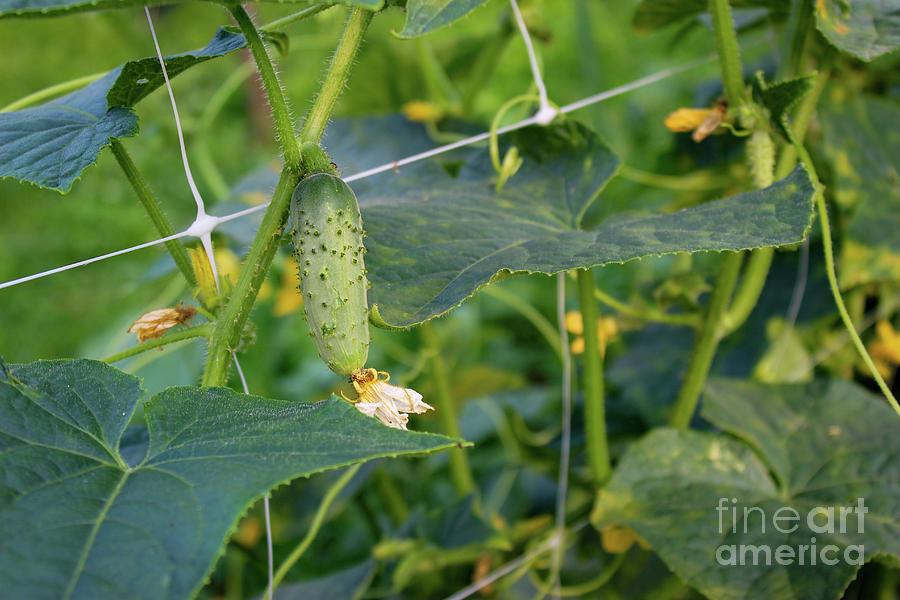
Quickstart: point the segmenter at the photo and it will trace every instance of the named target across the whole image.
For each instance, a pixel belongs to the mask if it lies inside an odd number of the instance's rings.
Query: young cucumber
[[[368,285],[364,263],[363,226],[357,199],[350,187],[339,178],[331,174],[319,173],[303,179],[294,190],[291,205],[294,254],[299,268],[300,284],[306,318],[321,357],[332,371],[346,376],[364,366],[367,358],[369,342],[367,292]]]

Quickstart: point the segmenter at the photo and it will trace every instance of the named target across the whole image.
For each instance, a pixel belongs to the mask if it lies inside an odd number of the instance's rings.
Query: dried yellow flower
[[[677,132],[694,131],[692,139],[698,143],[714,132],[724,122],[727,111],[727,104],[726,100],[719,100],[712,109],[681,108],[669,115],[664,123],[669,130]]]
[[[358,410],[368,416],[376,418],[389,427],[407,430],[408,413],[420,414],[435,408],[422,401],[422,395],[410,388],[404,388],[387,383],[390,378],[388,373],[371,368],[355,370],[351,375],[351,382],[358,395],[356,400],[350,400]]]
[[[664,123],[666,128],[674,132],[687,132],[692,131],[699,127],[707,118],[712,113],[712,109],[681,108],[668,115]]]
[[[175,307],[154,310],[144,314],[130,326],[127,333],[136,333],[139,343],[162,336],[165,332],[177,325],[186,323],[197,313],[196,309],[192,307],[184,307],[180,304]]]

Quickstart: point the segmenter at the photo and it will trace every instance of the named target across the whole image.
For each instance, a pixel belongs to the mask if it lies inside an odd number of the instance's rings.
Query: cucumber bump
[[[367,358],[369,342],[367,292],[368,284],[364,263],[363,226],[357,199],[351,188],[340,178],[327,173],[317,173],[302,180],[295,189],[291,203],[294,253],[298,266],[306,319],[320,355],[330,369],[338,374],[347,375],[364,366]]]

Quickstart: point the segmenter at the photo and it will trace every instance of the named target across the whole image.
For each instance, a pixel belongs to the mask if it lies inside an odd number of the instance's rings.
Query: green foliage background
[[[614,461],[623,466],[596,507],[583,452],[585,429],[576,418],[570,508],[586,525],[630,524],[656,551],[632,547],[611,585],[620,597],[721,597],[832,597],[853,579],[853,570],[825,571],[788,593],[776,576],[695,570],[697,562],[680,563],[685,536],[715,522],[685,505],[694,502],[712,515],[716,495],[747,487],[765,502],[802,504],[823,499],[804,488],[778,489],[790,468],[803,470],[843,434],[830,471],[819,475],[835,504],[863,494],[879,503],[878,550],[887,554],[864,568],[844,597],[872,599],[897,589],[897,448],[893,416],[861,387],[875,389],[843,335],[825,281],[818,230],[812,230],[807,290],[787,356],[777,347],[799,268],[797,246],[779,250],[759,303],[744,326],[723,342],[712,367],[715,377],[698,432],[647,431],[664,422],[691,352],[690,329],[617,316],[620,333],[606,347],[608,428]],[[549,526],[558,460],[558,357],[510,298],[519,299],[553,321],[556,284],[545,276],[501,280],[434,324],[454,396],[461,405],[460,426],[482,494],[480,511],[472,511],[472,498],[458,498],[450,480],[447,453],[421,459],[368,462],[337,497],[323,529],[282,586],[283,597],[355,597],[370,585],[368,593],[383,597],[439,598],[466,585],[482,556],[493,566],[528,549]],[[897,321],[898,282],[896,131],[900,131],[900,70],[896,53],[876,57],[868,40],[864,62],[832,55],[834,72],[810,131],[811,146],[834,204],[842,279],[855,317]],[[712,63],[575,113],[630,169],[667,176],[697,173],[686,190],[646,185],[628,173],[612,178],[583,217],[584,227],[620,233],[611,217],[624,210],[671,213],[729,195],[751,205],[741,139],[715,135],[699,145],[663,127],[665,116],[680,106],[710,106],[721,93],[718,66]],[[142,312],[190,299],[163,250],[159,247],[0,291],[0,354],[9,364],[68,357],[101,358],[134,343],[126,328]],[[522,2],[539,46],[551,99],[561,105],[716,51],[703,21],[688,21],[642,36],[633,28],[636,2],[547,1]],[[0,180],[0,282],[158,237],[108,150],[64,196],[10,180]],[[154,52],[142,11],[129,9],[75,14],[61,18],[0,21],[0,106],[59,81],[108,69]],[[222,199],[194,165],[201,190],[215,213],[258,201],[278,152],[257,80],[232,95],[208,132],[197,129],[212,92],[249,57],[239,51],[184,72],[173,83],[191,156],[203,145],[235,193]],[[293,291],[285,247],[269,278],[270,290],[253,311],[256,341],[241,358],[253,394],[291,401],[318,401],[343,388],[317,357],[300,312],[278,315],[279,293]],[[400,8],[389,8],[375,19],[336,113],[341,118],[395,115],[412,100],[431,100],[419,42],[401,39],[406,19]],[[703,253],[649,257],[596,269],[600,289],[651,313],[693,311],[705,303],[720,255]],[[137,107],[142,133],[123,142],[153,188],[178,231],[192,222],[195,208],[184,180],[168,97],[159,89]],[[287,29],[290,53],[277,59],[281,80],[297,116],[309,105],[347,14],[340,6]],[[335,124],[325,144],[336,150],[379,130],[338,165],[344,174],[441,143],[396,116],[373,125],[347,120]],[[259,538],[259,504],[250,508],[200,597],[252,597],[265,587],[265,542]],[[507,3],[492,1],[425,39],[453,83],[465,91],[474,61],[498,27]],[[451,131],[482,131],[504,101],[530,89],[531,76],[521,40],[512,34],[487,82],[458,115],[441,125]],[[374,329],[370,362],[430,398],[439,392],[421,330],[387,332]],[[272,499],[276,566],[309,528],[317,505],[340,474],[331,472],[276,489]],[[190,342],[127,360],[116,366],[141,377],[149,398],[170,386],[197,384],[204,361],[202,343]],[[156,10],[155,23],[166,55],[202,47],[229,16],[215,5],[191,2]],[[773,72],[785,49],[773,43],[786,29],[779,18],[755,20],[739,13],[745,70]],[[564,559],[567,584],[587,582],[617,559],[599,551],[601,533],[585,526]],[[422,240],[429,235],[427,212],[408,211],[394,222],[388,209],[373,217],[373,235],[399,224]],[[242,256],[252,239],[249,226],[236,221],[217,242]],[[706,479],[707,459],[721,446],[735,458],[711,485]],[[260,24],[291,13],[297,7],[263,3],[251,6]],[[840,378],[857,382],[767,388],[794,378]],[[536,583],[524,576],[500,597],[532,597]],[[278,472],[258,487],[345,462],[339,460],[294,472]],[[414,419],[417,430],[442,432],[438,419],[431,415]],[[843,454],[877,439],[858,465]],[[464,289],[426,316],[443,313],[471,292]],[[644,479],[684,482],[683,496],[668,483],[658,490]],[[387,186],[379,193],[399,197],[412,188]],[[871,428],[832,431],[855,419]],[[816,36],[813,48],[826,57],[831,48]],[[734,3],[751,11],[772,2]],[[135,398],[136,422],[144,422],[143,407]],[[791,440],[783,450],[768,438]],[[882,484],[857,483],[853,473]],[[809,185],[796,171],[791,183]],[[568,266],[541,263],[540,271]],[[894,44],[890,30],[879,44]],[[659,518],[672,520],[660,534]],[[798,426],[785,431],[778,418]]]

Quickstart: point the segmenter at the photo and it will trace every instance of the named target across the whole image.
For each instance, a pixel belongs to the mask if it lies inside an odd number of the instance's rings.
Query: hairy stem
[[[285,164],[292,171],[299,173],[301,168],[301,158],[299,146],[295,138],[293,124],[289,108],[285,99],[281,85],[271,61],[268,51],[250,17],[241,4],[231,4],[228,8],[248,42],[266,92],[272,110],[277,136],[282,148]]]
[[[340,492],[356,474],[363,463],[358,463],[347,468],[337,481],[329,488],[322,500],[315,514],[309,529],[306,535],[283,562],[275,573],[270,592],[272,597],[275,597],[275,590],[291,568],[309,547],[320,529],[334,500]]]
[[[175,233],[161,206],[122,143],[117,138],[110,138],[111,142],[110,146],[113,153],[140,201],[161,237],[168,237]],[[183,245],[177,240],[165,241],[165,246],[188,283],[192,287],[197,287],[197,279],[192,267],[190,259]]]
[[[709,0],[709,10],[712,17],[715,40],[725,93],[731,108],[736,109],[741,107],[744,103],[744,85],[736,34],[733,24],[730,6],[728,0]]]
[[[451,437],[458,438],[462,436],[459,428],[456,402],[451,391],[445,365],[441,356],[440,341],[432,323],[427,321],[421,328],[422,339],[429,354],[430,376],[435,388],[436,400],[436,411],[440,418],[444,433]],[[477,489],[465,449],[459,448],[454,448],[449,451],[451,477],[454,487],[460,495],[468,495]]]
[[[606,428],[604,398],[603,359],[600,353],[598,336],[594,276],[592,270],[577,270],[577,277],[579,304],[582,316],[585,347],[583,361],[584,422],[587,446],[588,461],[593,481],[598,487],[603,485],[609,477],[611,470]]]
[[[670,422],[671,427],[687,428],[697,405],[722,333],[722,318],[736,283],[743,256],[738,252],[727,252],[722,258],[717,277],[708,304],[704,321],[697,335],[692,352],[689,364],[676,400]]]
[[[113,363],[138,354],[173,343],[193,338],[209,336],[213,328],[213,323],[205,323],[200,325],[168,333],[158,338],[149,340],[130,348],[102,359],[105,363]]]
[[[242,8],[231,7],[236,19],[243,22],[242,29],[247,28],[245,35],[256,38],[259,43],[251,45],[261,73],[268,70],[273,77],[262,77],[277,120],[279,112],[286,119],[291,138],[289,143],[282,139],[285,148],[297,148],[296,164],[292,165],[285,155],[286,164],[248,255],[238,280],[210,338],[207,360],[202,381],[203,386],[224,385],[227,379],[231,353],[236,349],[250,312],[280,244],[290,205],[291,196],[302,175],[299,147],[291,129],[286,105],[267,54],[257,31]],[[364,32],[371,18],[371,13],[354,8],[340,41],[328,73],[310,113],[322,126],[314,140],[318,142],[346,78]],[[273,94],[281,99],[280,109],[276,110]],[[278,126],[280,137],[288,134]],[[309,117],[303,131],[308,131]]]
[[[282,173],[272,198],[230,297],[222,311],[211,336],[202,384],[208,386],[226,384],[231,352],[238,346],[245,325],[260,288],[267,274],[272,261],[280,245],[293,191],[299,181],[298,175],[285,168]]]
[[[300,134],[300,140],[304,142],[309,141],[318,143],[321,139],[339,96],[346,84],[350,70],[372,17],[373,13],[361,8],[353,8],[346,25],[340,42],[332,58],[328,71],[317,96],[308,113]]]

